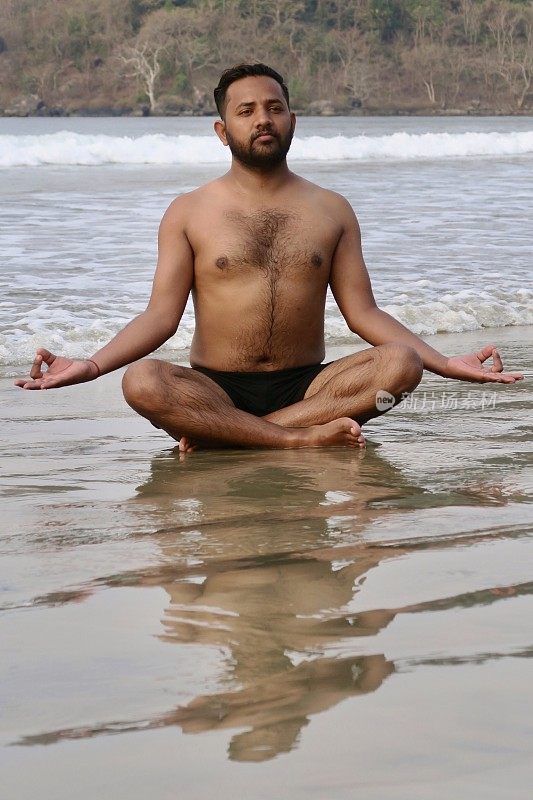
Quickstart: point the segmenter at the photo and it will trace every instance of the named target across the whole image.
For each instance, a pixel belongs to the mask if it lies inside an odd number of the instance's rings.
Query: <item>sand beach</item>
[[[525,798],[531,781],[529,693],[531,644],[531,442],[527,427],[532,397],[527,381],[514,386],[474,387],[427,376],[407,406],[367,426],[368,448],[363,454],[339,449],[277,452],[237,451],[179,454],[170,439],[133,413],[121,398],[118,373],[94,383],[53,392],[20,394],[3,378],[2,600],[3,772],[8,797],[69,797],[75,782],[80,797],[206,797],[216,788],[217,796],[347,798],[360,791],[365,798],[484,796]],[[490,330],[509,362],[531,371],[530,328]],[[442,350],[480,341],[477,332],[431,339]]]

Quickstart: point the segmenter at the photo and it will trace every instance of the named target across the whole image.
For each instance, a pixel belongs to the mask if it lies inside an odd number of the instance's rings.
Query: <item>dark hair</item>
[[[224,71],[221,76],[218,85],[214,90],[214,98],[219,114],[223,118],[226,106],[226,96],[229,86],[234,82],[245,77],[256,76],[264,76],[269,77],[278,82],[281,87],[289,107],[289,92],[282,76],[272,68],[262,63],[249,64],[245,63],[241,63],[230,68]]]

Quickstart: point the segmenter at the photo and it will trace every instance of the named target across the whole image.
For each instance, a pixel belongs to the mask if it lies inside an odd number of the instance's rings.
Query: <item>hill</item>
[[[319,114],[350,113],[445,113],[530,114],[533,104],[533,2],[527,0],[269,0],[0,0],[0,113],[7,115],[129,114],[215,114],[212,91],[223,68],[242,61],[264,61],[279,70],[288,82],[293,107],[301,112]]]

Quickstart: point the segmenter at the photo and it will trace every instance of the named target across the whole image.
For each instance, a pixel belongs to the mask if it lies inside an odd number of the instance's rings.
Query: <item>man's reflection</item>
[[[212,554],[185,574],[162,584],[169,596],[169,605],[163,621],[166,641],[214,645],[226,654],[227,691],[198,698],[166,716],[166,724],[179,724],[186,733],[225,728],[248,728],[233,737],[228,751],[231,759],[259,761],[291,749],[310,717],[351,696],[376,690],[394,668],[381,654],[356,654],[340,657],[330,655],[333,647],[347,651],[355,637],[372,637],[394,617],[394,612],[379,610],[356,615],[343,613],[353,597],[355,584],[386,555],[380,547],[367,547],[358,540],[362,529],[391,511],[397,499],[418,491],[403,480],[401,474],[374,452],[359,457],[339,451],[289,453],[234,453],[216,465],[195,455],[183,463],[171,454],[153,460],[151,479],[139,488],[139,502],[173,505],[180,522],[156,535],[167,562],[184,563],[183,535],[196,528],[196,556]],[[188,498],[188,506],[175,507],[176,498]],[[190,543],[184,547],[190,559]],[[343,546],[343,534],[350,544]]]

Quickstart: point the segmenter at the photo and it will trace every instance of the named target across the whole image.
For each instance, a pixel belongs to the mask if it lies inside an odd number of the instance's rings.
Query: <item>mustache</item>
[[[264,129],[254,134],[251,140],[252,142],[254,141],[261,136],[267,134],[272,136],[277,139],[279,138],[278,134],[272,130],[270,129]]]

